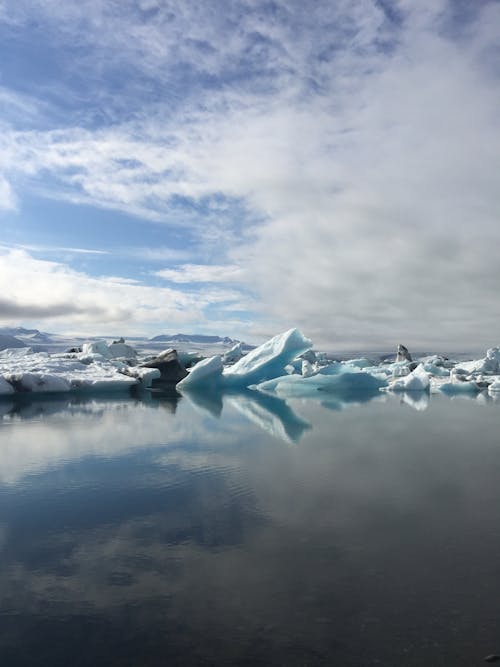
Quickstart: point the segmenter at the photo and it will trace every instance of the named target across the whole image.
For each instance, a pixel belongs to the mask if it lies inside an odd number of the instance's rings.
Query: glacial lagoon
[[[381,393],[362,402],[326,394],[318,398],[280,398],[246,390],[236,393],[145,394],[141,397],[3,399],[0,404],[0,659],[5,666],[44,666],[303,665],[440,667],[481,665],[486,655],[500,652],[500,404],[485,392],[472,396]]]

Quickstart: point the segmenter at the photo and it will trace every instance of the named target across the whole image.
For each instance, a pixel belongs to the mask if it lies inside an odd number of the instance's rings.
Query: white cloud
[[[134,333],[156,333],[168,326],[187,326],[195,330],[206,318],[205,310],[216,305],[229,305],[242,299],[239,292],[225,288],[210,288],[193,291],[182,291],[164,287],[149,286],[127,278],[105,276],[98,278],[74,270],[65,264],[32,258],[26,251],[16,249],[8,251],[4,249],[0,255],[0,284],[8,286],[8,296],[4,297],[0,309],[0,318],[6,323],[39,324],[42,319],[44,327],[56,331],[94,333],[98,331],[105,333],[112,329]]]
[[[242,272],[239,266],[235,265],[207,265],[185,264],[173,269],[164,269],[155,272],[155,275],[170,281],[178,283],[217,282],[224,282],[233,283],[242,280]]]

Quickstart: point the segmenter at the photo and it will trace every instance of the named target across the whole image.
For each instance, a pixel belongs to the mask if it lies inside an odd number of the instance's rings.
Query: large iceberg
[[[285,367],[296,358],[312,347],[312,342],[308,339],[297,329],[291,329],[285,333],[277,335],[253,350],[231,366],[224,368],[222,358],[217,356],[202,360],[191,369],[188,376],[181,381],[177,386],[181,391],[186,388],[208,386],[226,389],[246,388],[283,374]]]

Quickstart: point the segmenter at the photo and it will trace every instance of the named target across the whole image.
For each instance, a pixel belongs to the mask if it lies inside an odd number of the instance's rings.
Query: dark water
[[[285,402],[249,395],[170,398],[0,403],[0,623],[0,658],[2,666],[124,666],[209,665],[466,666],[481,665],[486,654],[500,653],[500,405],[480,396],[479,400],[432,397],[430,401],[389,397],[346,406],[336,399]]]

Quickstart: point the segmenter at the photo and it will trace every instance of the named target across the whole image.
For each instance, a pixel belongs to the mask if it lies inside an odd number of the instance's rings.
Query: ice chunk
[[[202,360],[193,366],[187,376],[177,384],[177,388],[181,389],[195,387],[222,387],[223,382],[222,377],[223,363],[220,355],[216,355]]]
[[[100,340],[96,341],[88,342],[82,345],[82,350],[81,355],[83,358],[88,357],[93,357],[97,355],[108,359],[112,357],[111,356],[108,346],[105,340]]]
[[[120,358],[134,360],[136,359],[137,355],[136,351],[130,346],[121,341],[116,341],[108,345],[105,340],[100,340],[89,342],[83,344],[80,359],[100,357],[107,359],[115,359]]]
[[[242,346],[241,342],[239,342],[236,344],[222,356],[223,364],[232,364],[238,361],[243,357],[243,353]]]
[[[305,397],[315,395],[320,391],[338,395],[342,399],[350,400],[354,396],[370,393],[378,394],[380,388],[387,384],[386,380],[361,371],[339,373],[335,375],[316,374],[309,377],[305,377],[297,375],[283,376],[257,385],[255,389],[265,392],[274,392],[280,396],[293,397]]]
[[[297,329],[290,330],[274,337],[265,343],[251,351],[243,358],[228,368],[224,369],[224,384],[229,387],[247,387],[273,378],[282,374],[285,366],[312,347],[312,342],[308,339]]]
[[[479,392],[480,388],[476,382],[472,381],[458,381],[454,382],[445,382],[439,386],[439,390],[443,393],[447,395],[468,394],[474,394]]]
[[[130,346],[123,341],[117,341],[108,346],[108,351],[111,358],[121,358],[131,360],[135,360],[137,357],[137,352]]]
[[[416,369],[405,377],[397,380],[391,385],[390,389],[393,391],[428,391],[430,387],[430,383],[429,378],[422,364],[419,364]]]
[[[40,393],[57,392],[68,392],[71,388],[70,383],[64,376],[40,372],[28,373],[12,374],[8,379],[17,391],[24,392],[36,392]]]
[[[161,371],[157,368],[153,368],[138,366],[124,368],[121,372],[124,374],[136,379],[139,380],[144,387],[150,387],[153,381],[159,379],[161,376]]]
[[[427,373],[435,377],[450,377],[450,370],[440,365],[435,364],[431,361],[424,361],[426,362],[421,362],[424,369]]]
[[[495,374],[499,372],[500,368],[500,348],[498,347],[487,349],[486,357],[482,359],[465,362],[461,362],[456,365],[456,370],[461,370],[467,373],[474,373]]]
[[[309,377],[315,374],[315,370],[312,365],[307,359],[303,359],[302,364],[301,373],[303,377]]]
[[[490,384],[488,388],[488,392],[492,394],[498,394],[499,391],[500,393],[500,378],[496,378],[493,383]]]
[[[122,363],[96,355],[93,361],[85,364],[78,360],[77,355],[58,354],[50,355],[44,352],[38,353],[10,355],[4,353],[0,358],[0,375],[11,384],[15,392],[34,392],[38,393],[78,391],[114,391],[126,389],[138,383],[138,378],[124,376],[115,365],[124,369],[129,368]]]
[[[365,358],[356,358],[341,362],[345,365],[354,368],[365,369],[373,366],[373,362]]]
[[[366,372],[346,372],[338,375],[328,376],[329,382],[320,387],[319,390],[340,395],[343,398],[350,398],[353,394],[374,393],[378,393],[379,389],[387,385],[386,380]]]

